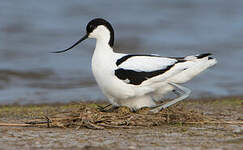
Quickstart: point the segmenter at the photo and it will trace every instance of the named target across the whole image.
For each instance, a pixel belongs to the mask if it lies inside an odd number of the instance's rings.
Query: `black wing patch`
[[[127,55],[122,57],[116,61],[116,65],[118,66],[124,62],[128,59],[135,56],[143,56],[156,57],[162,57],[157,55],[153,55],[139,54],[130,54],[132,55]]]
[[[195,56],[199,59],[212,55],[211,53],[204,53],[202,54]]]
[[[144,81],[150,78],[160,75],[164,73],[174,66],[176,64],[172,64],[174,65],[167,66],[167,68],[159,70],[148,72],[141,71],[143,72],[138,72],[133,70],[129,70],[121,68],[120,68],[116,70],[115,69],[115,74],[119,79],[123,80],[127,80],[129,81],[128,84],[139,85]]]

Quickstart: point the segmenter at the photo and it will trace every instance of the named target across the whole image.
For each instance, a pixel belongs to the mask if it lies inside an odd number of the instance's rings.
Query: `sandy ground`
[[[30,128],[20,128],[12,127],[14,128],[2,127],[0,128],[1,136],[0,142],[1,146],[0,150],[6,149],[10,150],[21,149],[239,149],[239,150],[243,148],[243,137],[242,132],[243,128],[235,125],[233,126],[185,126],[181,127],[164,125],[164,126],[154,128],[134,129],[121,129],[97,130],[83,129],[79,130],[73,129],[62,129],[54,128],[56,129]]]
[[[243,124],[236,123],[200,124],[163,123],[158,126],[130,128],[132,129],[115,128],[96,130],[84,128],[59,128],[53,127],[49,128],[45,127],[18,127],[0,126],[0,150],[35,149],[83,149],[87,150],[98,149],[236,149],[243,150]],[[183,103],[181,107],[188,109],[198,110],[203,113],[208,117],[216,118],[230,122],[243,122],[243,100],[238,98],[231,98],[229,99],[206,100],[188,101]],[[0,106],[0,122],[19,122],[33,118],[36,114],[45,113],[48,111],[55,111],[61,109],[66,111],[74,109],[78,107],[78,105],[67,105],[37,106]]]

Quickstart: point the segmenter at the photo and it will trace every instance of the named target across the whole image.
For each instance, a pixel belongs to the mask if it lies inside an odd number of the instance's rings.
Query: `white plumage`
[[[64,52],[72,48],[82,41],[87,38],[96,38],[96,45],[92,59],[92,70],[95,78],[100,88],[113,106],[127,106],[132,109],[138,109],[144,107],[156,107],[156,101],[161,101],[166,94],[173,90],[181,96],[166,104],[157,106],[156,108],[152,109],[153,112],[157,112],[162,109],[167,107],[189,96],[190,90],[177,84],[185,83],[206,69],[216,64],[216,59],[209,57],[210,53],[200,54],[200,55],[175,58],[162,57],[157,55],[143,55],[115,53],[112,48],[114,41],[114,32],[111,25],[103,19],[98,18],[89,22],[86,28],[87,34],[81,39],[68,49],[61,51],[57,51],[56,53]]]
[[[144,56],[133,56],[118,66],[118,68],[128,69],[136,71],[153,71],[157,70],[164,69],[168,66],[172,65],[177,61],[174,59],[166,58],[162,57],[158,57]]]

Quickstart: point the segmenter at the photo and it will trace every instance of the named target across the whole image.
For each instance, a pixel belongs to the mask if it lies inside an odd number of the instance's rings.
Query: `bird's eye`
[[[95,27],[94,25],[90,25],[90,29],[92,30],[96,28]]]
[[[88,33],[90,33],[97,27],[93,24],[89,24],[86,29]]]

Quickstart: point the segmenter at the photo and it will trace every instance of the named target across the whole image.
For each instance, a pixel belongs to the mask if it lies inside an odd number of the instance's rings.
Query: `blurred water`
[[[26,0],[1,0],[0,5],[0,104],[19,102],[17,103],[29,103],[64,102],[79,100],[93,100],[104,99],[104,97],[98,88],[91,73],[91,58],[95,44],[95,40],[87,40],[80,45],[71,52],[60,54],[51,54],[47,52],[63,49],[67,47],[82,36],[85,32],[85,26],[93,17],[102,17],[108,20],[112,23],[115,30],[115,48],[121,52],[138,53],[154,53],[166,56],[181,56],[207,52],[212,52],[218,60],[218,64],[185,85],[193,90],[192,97],[207,96],[217,96],[238,95],[242,94],[243,88],[242,72],[243,66],[242,62],[243,54],[243,1],[199,0],[149,1],[143,0],[127,1],[129,0],[118,1],[101,1],[97,0],[89,1],[72,0],[74,1],[56,0],[49,1],[45,0],[40,1]]]

